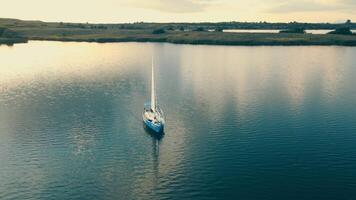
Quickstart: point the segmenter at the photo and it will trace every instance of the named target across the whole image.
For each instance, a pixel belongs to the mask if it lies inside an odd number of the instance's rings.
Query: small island
[[[66,41],[91,42],[164,42],[180,44],[226,45],[242,45],[246,46],[269,45],[327,45],[356,46],[356,38],[354,34],[327,34],[323,35],[317,34],[304,34],[306,29],[339,29],[338,33],[345,24],[315,23],[299,23],[295,22],[287,23],[273,23],[261,22],[257,23],[243,22],[200,23],[146,23],[142,22],[134,23],[108,24],[77,23],[57,22],[27,21],[15,19],[10,19],[0,18],[0,27],[2,27],[0,34],[0,44],[12,44],[29,40]],[[279,33],[243,33],[223,32],[230,29],[252,29],[261,30],[266,29],[283,30]],[[356,30],[356,24],[350,22],[346,25]]]

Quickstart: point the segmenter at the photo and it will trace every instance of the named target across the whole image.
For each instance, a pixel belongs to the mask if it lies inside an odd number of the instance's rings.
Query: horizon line
[[[238,21],[234,20],[230,21],[200,21],[188,22],[184,21],[170,22],[156,22],[144,21],[124,22],[88,22],[90,21],[85,22],[65,21],[48,21],[37,19],[23,19],[7,17],[0,17],[0,19],[16,20],[25,21],[30,21],[48,23],[64,23],[83,24],[87,24],[85,23],[92,24],[133,24],[137,23],[158,24],[180,24],[180,23],[185,24],[189,24],[210,23],[216,24],[221,23],[268,23],[272,24],[285,23],[296,23],[317,24],[343,24],[347,23],[347,20],[350,20],[352,24],[356,23],[349,19],[347,19],[343,22],[311,22],[299,21],[279,22],[272,22],[264,20],[260,21]]]

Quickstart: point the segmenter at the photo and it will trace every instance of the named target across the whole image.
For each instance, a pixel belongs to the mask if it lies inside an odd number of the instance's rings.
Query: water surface
[[[0,46],[0,200],[21,199],[233,199],[356,199],[356,78],[356,47],[321,47],[317,46],[299,47],[242,47],[177,45],[160,43],[115,43],[111,44],[44,42],[31,42],[10,47]],[[144,102],[150,98],[150,66],[152,53],[155,58],[158,95],[159,102],[166,114],[166,132],[163,138],[155,137],[144,131],[141,116]]]
[[[243,33],[279,33],[280,31],[281,30],[271,29],[225,29],[227,30],[223,30],[223,32]],[[319,30],[315,29],[308,29],[307,28],[306,33],[315,34],[326,34],[334,30],[330,29],[323,29]],[[350,30],[354,33],[356,33],[356,30]]]
[[[281,30],[271,29],[227,29],[223,30],[223,32],[238,33],[279,33],[280,31]]]

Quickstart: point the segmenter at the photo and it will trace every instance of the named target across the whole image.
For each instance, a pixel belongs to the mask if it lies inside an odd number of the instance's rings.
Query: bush
[[[171,27],[169,27],[166,29],[171,31],[175,29],[174,28],[170,26]]]
[[[219,27],[214,30],[216,32],[223,32],[223,28]]]
[[[351,35],[353,34],[349,27],[340,27],[342,28],[338,28],[333,31],[332,31],[327,34],[336,34],[347,35]]]
[[[0,37],[1,37],[3,33],[6,29],[7,28],[1,27],[0,28]]]
[[[7,28],[0,27],[0,37],[9,38],[19,38],[21,37],[20,34]]]
[[[152,31],[152,34],[164,34],[165,32],[165,30],[163,29],[156,29]]]
[[[204,28],[203,27],[199,27],[195,29],[193,30],[195,31],[204,31]]]

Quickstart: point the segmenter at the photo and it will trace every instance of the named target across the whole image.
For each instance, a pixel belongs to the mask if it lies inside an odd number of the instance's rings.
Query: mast
[[[153,56],[152,58],[152,72],[151,79],[152,77],[151,82],[151,110],[154,111],[156,110],[155,93],[155,89],[154,74],[154,69],[153,60]]]

